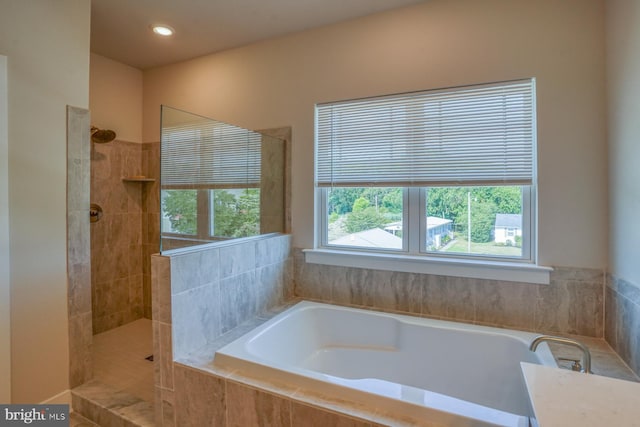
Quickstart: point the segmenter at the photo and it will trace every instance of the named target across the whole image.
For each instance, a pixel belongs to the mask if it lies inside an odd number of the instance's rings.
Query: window
[[[161,190],[163,219],[162,230],[164,236],[176,235],[204,240],[219,240],[232,238],[252,236],[260,234],[260,188],[249,188],[239,189],[231,188],[229,189],[192,190]]]
[[[262,135],[228,124],[172,109],[167,110],[173,114],[166,115],[163,107],[161,182],[161,229],[163,237],[208,241],[260,235],[260,204]]]
[[[501,261],[535,262],[535,80],[522,80],[320,104],[316,108],[316,188],[318,199],[318,234],[320,248],[442,257],[495,259]]]

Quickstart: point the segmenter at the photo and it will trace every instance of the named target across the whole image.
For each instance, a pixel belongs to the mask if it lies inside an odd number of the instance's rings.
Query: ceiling
[[[421,2],[425,0],[178,0],[92,0],[91,25],[91,51],[140,69],[145,69],[177,62],[287,34]],[[159,22],[175,28],[175,35],[169,38],[163,38],[152,33],[149,26]]]

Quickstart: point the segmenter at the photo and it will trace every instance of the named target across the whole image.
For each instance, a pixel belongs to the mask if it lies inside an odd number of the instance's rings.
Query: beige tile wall
[[[91,314],[91,268],[89,251],[90,245],[89,203],[90,145],[90,115],[88,110],[74,107],[67,107],[67,257],[69,332],[70,387],[77,386],[92,378],[91,347],[92,343]]]
[[[150,317],[151,313],[149,254],[157,252],[158,233],[154,213],[158,211],[157,183],[135,182],[124,182],[123,177],[152,174],[158,176],[159,150],[151,144],[139,144],[116,140],[105,144],[92,144],[91,157],[91,202],[100,205],[103,210],[103,217],[97,222],[91,224],[91,265],[93,334],[99,333],[143,317]]]
[[[294,252],[294,265],[295,295],[301,298],[343,305],[360,306],[421,316],[530,331],[603,337],[604,297],[604,271],[594,269],[555,267],[551,275],[551,283],[547,285],[430,275],[312,264],[306,263],[302,251],[297,248]]]
[[[640,375],[640,286],[612,275],[608,273],[607,278],[605,300],[606,298],[605,339],[636,374]]]
[[[142,199],[143,212],[142,215],[142,232],[143,273],[143,305],[144,317],[148,318],[152,318],[151,285],[151,255],[159,252],[160,238],[160,202],[159,198],[160,192],[160,142],[142,144],[142,171],[146,176],[155,180],[154,182],[143,184]]]

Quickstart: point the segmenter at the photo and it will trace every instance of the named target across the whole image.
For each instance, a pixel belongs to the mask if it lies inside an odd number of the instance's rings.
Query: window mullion
[[[197,225],[197,237],[201,239],[208,239],[210,231],[210,209],[211,205],[209,201],[209,190],[197,190],[197,213],[196,217]]]
[[[535,190],[533,190],[532,186],[522,186],[522,193],[523,198],[522,203],[522,210],[523,216],[522,221],[522,258],[533,262],[537,262],[535,255],[536,251],[535,247],[536,243],[534,236],[535,234],[535,202],[534,198]]]
[[[421,191],[420,188],[414,187],[410,187],[405,190],[407,195],[405,212],[407,219],[404,223],[408,225],[404,228],[403,233],[406,237],[407,246],[409,254],[418,254],[423,243],[424,239],[424,235],[422,223],[426,221],[421,221],[423,210],[420,203],[421,196],[420,195]]]
[[[320,188],[316,193],[316,205],[321,208],[315,210],[317,216],[319,211],[319,217],[315,218],[314,224],[318,224],[318,229],[316,234],[316,238],[315,247],[324,246],[328,245],[328,218],[329,214],[328,209],[328,201],[327,192],[330,190],[327,188]]]

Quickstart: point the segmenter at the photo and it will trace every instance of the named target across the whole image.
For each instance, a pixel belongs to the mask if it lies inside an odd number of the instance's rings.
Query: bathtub
[[[520,361],[556,366],[548,347],[542,344],[534,354],[527,347],[536,334],[364,310],[302,301],[217,351],[214,358],[215,365],[269,379],[274,379],[339,398],[364,404],[377,410],[407,415],[439,424],[454,426],[512,426],[527,427],[532,414],[526,388],[520,368]]]

